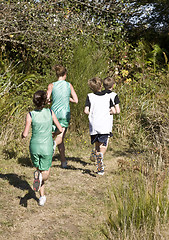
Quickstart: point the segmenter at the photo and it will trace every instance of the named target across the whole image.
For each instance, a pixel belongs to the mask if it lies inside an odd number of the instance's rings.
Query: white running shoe
[[[39,199],[39,204],[40,206],[44,206],[44,205],[46,201],[46,196],[44,195],[45,196],[41,196]]]

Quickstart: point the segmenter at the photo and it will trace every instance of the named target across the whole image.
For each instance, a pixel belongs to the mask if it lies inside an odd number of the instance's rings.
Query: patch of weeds
[[[108,217],[105,224],[106,227],[102,229],[103,234],[109,239],[116,239],[111,236],[117,236],[123,239],[133,239],[132,237],[139,231],[143,230],[147,239],[151,239],[152,233],[155,233],[156,226],[160,226],[168,220],[169,216],[169,206],[167,194],[167,180],[163,182],[163,186],[159,190],[156,178],[151,179],[151,185],[141,174],[138,176],[130,175],[129,180],[123,181],[121,185],[117,188],[113,187],[112,193],[110,193],[110,199],[107,205],[108,207]]]
[[[7,227],[12,227],[13,225],[13,223],[9,221],[5,221],[1,222],[1,225]]]
[[[6,161],[7,160],[11,159],[15,159],[17,156],[17,154],[15,150],[11,149],[5,149],[4,148],[3,153],[5,156]]]

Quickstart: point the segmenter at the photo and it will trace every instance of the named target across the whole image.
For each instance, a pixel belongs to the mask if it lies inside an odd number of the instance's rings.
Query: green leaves
[[[28,108],[32,102],[32,97],[34,92],[39,86],[42,77],[36,77],[39,75],[31,74],[27,74],[19,73],[18,71],[20,62],[14,66],[12,62],[8,65],[7,66],[7,62],[3,62],[4,67],[4,71],[1,72],[0,79],[0,98],[1,96],[0,103],[0,122],[7,122],[5,121],[11,117],[11,116],[21,112]]]

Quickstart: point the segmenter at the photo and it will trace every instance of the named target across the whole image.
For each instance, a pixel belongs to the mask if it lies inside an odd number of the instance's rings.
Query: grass
[[[76,46],[74,55],[68,68],[68,79],[73,85],[78,94],[79,100],[78,105],[71,105],[72,117],[71,123],[65,138],[66,154],[69,165],[67,170],[61,169],[58,153],[54,156],[51,175],[46,187],[47,203],[44,208],[39,208],[37,204],[37,198],[31,189],[32,183],[33,169],[29,156],[29,141],[31,133],[25,141],[20,139],[24,125],[26,113],[25,108],[29,111],[32,107],[31,92],[40,87],[42,81],[44,90],[51,81],[52,75],[48,74],[44,77],[40,77],[35,83],[30,76],[25,91],[21,87],[14,95],[10,106],[10,95],[5,95],[0,104],[2,108],[1,115],[5,117],[0,119],[3,124],[1,128],[0,156],[0,223],[3,229],[0,233],[0,239],[22,239],[23,235],[28,239],[42,239],[46,238],[53,239],[80,239],[85,240],[126,239],[167,239],[168,233],[165,229],[168,223],[168,175],[165,171],[168,167],[168,94],[167,72],[163,70],[159,72],[149,67],[142,66],[141,73],[137,71],[132,74],[130,81],[121,78],[120,74],[117,79],[119,83],[115,89],[120,98],[121,115],[114,117],[114,137],[110,140],[109,149],[104,159],[106,174],[102,177],[96,175],[96,164],[89,160],[91,148],[88,130],[88,119],[83,112],[86,96],[89,91],[86,80],[96,75],[104,78],[108,73],[108,57],[103,49],[98,48],[94,43],[87,41]],[[121,68],[123,72],[130,62],[129,58]],[[25,98],[27,106],[23,105]],[[112,65],[112,70],[116,66]],[[3,111],[7,114],[4,116]],[[37,215],[39,220],[37,223]]]
[[[168,212],[167,213],[168,203],[166,192],[166,185],[161,184],[168,177],[159,174],[158,179],[154,180],[154,185],[151,185],[152,181],[152,173],[149,168],[146,173],[139,168],[139,158],[143,163],[144,157],[144,153],[130,152],[127,145],[121,145],[114,139],[110,139],[109,148],[105,157],[105,176],[98,176],[96,173],[96,165],[89,160],[91,148],[89,135],[85,132],[80,134],[74,132],[69,129],[66,135],[66,154],[68,161],[69,168],[66,170],[60,168],[60,163],[57,151],[54,157],[51,175],[46,187],[47,203],[43,209],[38,206],[36,197],[31,190],[33,174],[34,168],[30,165],[28,151],[29,140],[21,143],[23,147],[21,152],[14,156],[7,152],[1,150],[0,173],[0,193],[1,211],[0,222],[3,230],[0,234],[0,239],[11,239],[22,238],[24,233],[25,239],[34,239],[34,235],[38,239],[46,238],[55,239],[73,239],[92,240],[96,239],[100,240],[111,239],[137,239],[144,234],[145,239],[153,239],[152,236],[157,236],[156,229],[163,236],[162,226],[167,226]]]
[[[106,222],[107,230],[106,232],[103,228],[103,232],[108,239],[116,239],[115,236],[121,239],[140,239],[144,231],[144,239],[157,239],[157,235],[160,234],[155,230],[161,225],[167,222],[169,214],[169,206],[167,190],[168,190],[168,182],[164,182],[160,187],[162,189],[159,189],[159,184],[155,178],[151,178],[151,183],[144,177],[141,175],[128,174],[127,179],[123,175],[123,179],[121,185],[116,188],[114,186],[110,195],[110,201],[108,205],[109,206],[107,224]],[[137,234],[137,238],[135,238],[135,234],[140,231],[141,235]],[[114,205],[115,211],[112,208]]]
[[[93,218],[97,220],[98,211],[95,211],[95,206],[99,205],[101,192],[96,194],[92,191],[92,187],[89,184],[93,176],[88,173],[96,171],[96,167],[85,160],[87,157],[85,153],[86,149],[80,148],[77,152],[73,152],[75,148],[70,152],[71,147],[67,144],[67,153],[69,160],[70,169],[66,170],[62,170],[60,167],[60,163],[57,159],[57,153],[54,159],[50,181],[48,181],[48,186],[46,190],[48,205],[43,209],[39,208],[36,201],[30,193],[30,188],[32,184],[33,170],[31,166],[25,164],[25,159],[24,164],[16,158],[7,159],[6,153],[1,154],[0,170],[1,196],[1,213],[0,221],[3,226],[3,231],[0,236],[0,238],[10,239],[9,232],[12,232],[14,238],[18,237],[19,238],[24,234],[27,238],[32,239],[40,227],[37,223],[33,229],[33,223],[37,221],[37,214],[39,218],[40,224],[45,223],[44,229],[43,229],[38,233],[37,238],[40,239],[47,236],[51,239],[63,238],[68,239],[81,239],[86,238],[90,231],[90,225]],[[5,225],[2,223],[7,222],[7,219],[14,222],[14,226]],[[27,152],[25,151],[21,154],[27,158]],[[28,226],[29,232],[24,230],[24,226]],[[93,231],[97,231],[95,227],[93,225]],[[71,140],[74,141],[75,137]]]

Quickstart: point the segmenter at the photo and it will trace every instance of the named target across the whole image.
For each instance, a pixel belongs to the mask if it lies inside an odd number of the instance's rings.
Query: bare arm
[[[89,112],[89,107],[87,105],[84,110],[84,113],[88,115],[89,115],[90,111]]]
[[[111,107],[110,110],[110,114],[113,115],[111,114],[116,114],[116,110],[115,107]]]
[[[115,106],[116,114],[119,114],[120,112],[120,108],[119,104],[116,104]]]
[[[52,110],[52,114],[53,122],[54,122],[56,126],[59,131],[59,132],[63,132],[62,126],[60,124],[56,116]]]
[[[22,133],[22,138],[26,138],[27,136],[31,125],[32,119],[29,113],[28,113],[26,117],[25,129],[24,130]]]
[[[78,98],[76,93],[72,85],[70,84],[71,93],[70,102],[74,103],[78,103]]]
[[[50,97],[52,92],[53,86],[52,82],[51,84],[48,85],[47,95],[47,99],[50,103]]]

